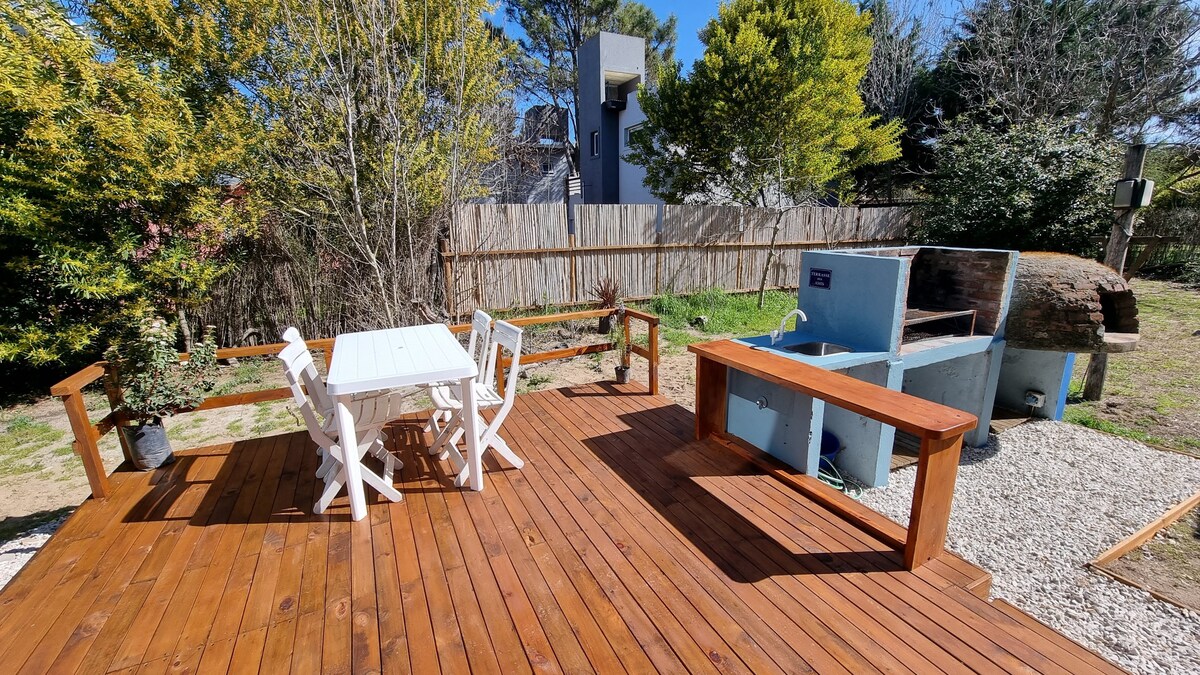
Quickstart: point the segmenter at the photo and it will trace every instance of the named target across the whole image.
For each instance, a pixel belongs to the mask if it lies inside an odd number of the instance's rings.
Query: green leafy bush
[[[206,327],[202,340],[195,344],[188,361],[181,361],[175,347],[175,328],[157,317],[142,320],[135,333],[113,345],[108,351],[108,359],[116,368],[124,399],[123,410],[133,418],[143,420],[162,417],[193,408],[201,403],[214,386],[217,367],[213,326]]]
[[[998,131],[973,123],[954,124],[937,142],[935,152],[936,168],[925,184],[926,194],[915,235],[926,243],[987,248],[1052,251],[1086,256],[1099,248],[1090,238],[1108,234],[1114,214],[1111,204],[1112,185],[1119,172],[1119,149],[1090,135],[1071,132],[1049,122],[1033,122]]]

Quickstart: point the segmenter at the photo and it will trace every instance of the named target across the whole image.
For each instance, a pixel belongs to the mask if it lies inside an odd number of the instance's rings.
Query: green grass
[[[762,310],[757,307],[757,293],[732,294],[719,289],[710,289],[689,296],[669,295],[659,296],[642,305],[646,310],[660,317],[665,340],[677,345],[684,345],[700,340],[684,337],[684,332],[693,329],[705,334],[732,334],[736,336],[746,336],[764,334],[777,327],[782,316],[796,306],[796,294],[780,291],[767,291]],[[703,328],[692,327],[692,321],[699,316],[708,317]]]
[[[0,476],[15,476],[35,473],[45,468],[44,464],[34,457],[41,451],[65,437],[66,433],[25,415],[20,415],[11,419],[4,427],[4,433],[0,435]]]
[[[240,360],[237,366],[222,370],[222,379],[208,396],[212,397],[261,389],[268,376],[273,375],[278,371],[278,366],[274,359],[246,359]]]
[[[1115,423],[1098,417],[1090,407],[1080,405],[1067,408],[1064,413],[1064,421],[1076,424],[1114,435],[1156,445],[1165,445],[1164,439],[1134,428]]]

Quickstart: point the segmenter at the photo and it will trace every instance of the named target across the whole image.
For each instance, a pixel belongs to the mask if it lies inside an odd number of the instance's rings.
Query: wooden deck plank
[[[807,624],[816,636],[807,639],[812,645],[831,645],[845,668],[857,671],[869,670],[873,668],[861,655],[840,648],[846,643],[831,632],[823,629],[819,617],[808,613],[814,608],[826,617],[827,622],[834,614],[830,611],[825,611],[826,603],[816,596],[810,596],[801,604],[810,620]],[[664,486],[686,487],[687,481],[677,481],[677,476],[669,476],[658,471],[650,463],[640,462],[627,468],[627,478],[634,480],[647,479],[657,476],[660,484],[643,483],[642,496],[657,500],[658,496],[670,492]],[[686,510],[697,506],[695,500],[685,502],[674,502],[658,501],[659,508],[677,514],[686,514],[683,519],[675,521],[680,525],[705,527],[704,523],[710,526],[718,514],[711,511],[702,510],[697,521],[695,515]],[[752,565],[749,557],[744,553],[737,553],[726,559],[734,573],[749,579],[764,573]],[[596,450],[604,453],[616,462],[624,456],[632,453],[621,451],[609,453],[610,449],[597,446]],[[743,597],[751,601],[765,599],[760,592],[757,598],[747,589],[738,589]],[[811,658],[823,658],[819,655],[824,649],[810,646],[804,653]],[[788,637],[801,640],[808,636],[793,622],[794,631]],[[655,439],[643,437],[641,442],[648,448],[658,445]],[[689,545],[686,535],[676,532],[677,539],[685,546]],[[759,542],[748,541],[751,553],[759,549]],[[824,659],[820,664],[826,670],[835,667]],[[590,414],[581,409],[574,409],[573,414],[585,416]],[[766,611],[765,606],[760,601],[755,604]],[[904,667],[895,662],[894,666],[904,671]],[[694,554],[705,555],[693,547]],[[629,448],[625,438],[619,440]],[[610,434],[615,439],[618,434]]]
[[[315,448],[304,434],[290,434],[182,451],[176,464],[149,474],[117,473],[110,498],[86,502],[9,587],[0,592],[0,648],[27,672],[283,672],[576,672],[1048,672],[1122,672],[1099,657],[1003,603],[992,604],[974,595],[988,575],[950,554],[914,572],[904,572],[898,552],[824,503],[792,488],[717,442],[691,440],[694,417],[665,399],[606,384],[522,395],[502,433],[527,465],[518,471],[487,457],[486,490],[479,494],[450,487],[449,465],[426,456],[420,415],[394,425],[388,447],[406,462],[396,481],[405,499],[392,505],[369,492],[369,518],[351,524],[344,495],[321,517],[310,513],[318,489]]]
[[[790,669],[798,663],[808,667],[807,660],[793,650],[789,644],[758,615],[736,598],[737,594],[727,587],[711,585],[704,591],[700,590],[709,574],[703,567],[703,562],[690,555],[681,555],[675,550],[670,550],[672,557],[658,557],[658,563],[684,594],[694,599],[703,592],[725,610],[728,620],[736,622],[744,632],[738,639],[753,643],[765,651],[769,649],[776,667]],[[654,514],[634,502],[630,511],[622,512],[619,495],[605,489],[600,500],[621,520],[623,515],[645,524],[647,540],[637,529],[631,529],[637,539],[643,541],[648,551],[653,549],[649,541],[665,541],[676,534]],[[589,462],[595,460],[587,452],[573,456],[573,471],[585,480],[598,486],[603,484],[603,466],[596,472]],[[596,420],[578,408],[573,418],[585,424],[592,424]],[[542,416],[558,416],[562,411],[551,412],[552,405],[541,409]],[[757,671],[772,667],[760,662],[747,664]],[[700,575],[694,576],[687,569],[700,570]],[[563,417],[557,417],[560,423],[567,422]],[[653,446],[647,445],[640,450]]]

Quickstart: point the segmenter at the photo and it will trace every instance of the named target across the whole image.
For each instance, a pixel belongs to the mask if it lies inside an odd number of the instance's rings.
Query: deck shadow
[[[734,458],[708,441],[687,441],[679,436],[687,430],[662,426],[662,421],[669,417],[662,408],[617,415],[627,430],[586,437],[579,441],[605,464],[713,564],[736,583],[752,583],[776,576],[833,575],[850,573],[895,572],[903,569],[897,554],[890,550],[852,550],[828,551],[795,531],[785,536],[760,515],[746,516],[746,511],[771,507],[742,485],[740,481],[773,480],[749,464]],[[775,502],[780,517],[801,529],[829,527],[791,504]]]

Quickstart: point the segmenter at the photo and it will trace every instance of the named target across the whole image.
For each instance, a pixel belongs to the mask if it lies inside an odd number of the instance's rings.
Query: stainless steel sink
[[[777,348],[789,352],[818,357],[844,353],[848,353],[854,351],[849,347],[838,344],[825,342],[813,341],[782,346]]]

